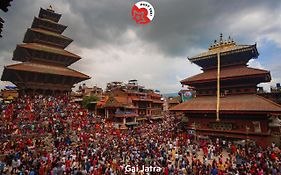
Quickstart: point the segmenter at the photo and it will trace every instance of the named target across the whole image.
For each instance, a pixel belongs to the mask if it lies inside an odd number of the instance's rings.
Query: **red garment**
[[[19,141],[18,144],[19,144],[19,148],[22,149],[24,148],[24,143],[21,141]]]
[[[96,124],[96,129],[100,129],[100,125],[98,124]]]
[[[208,154],[208,150],[206,146],[204,146],[203,149],[204,155],[207,156]]]
[[[276,160],[276,156],[275,153],[272,153],[271,155],[271,159],[274,160]]]
[[[27,145],[30,146],[32,145],[32,140],[30,139],[27,140]]]
[[[42,164],[39,170],[39,175],[44,175],[45,170],[45,166],[43,165]]]
[[[70,169],[71,164],[71,160],[66,160],[66,169]]]
[[[169,170],[167,166],[165,169],[165,175],[169,175]]]

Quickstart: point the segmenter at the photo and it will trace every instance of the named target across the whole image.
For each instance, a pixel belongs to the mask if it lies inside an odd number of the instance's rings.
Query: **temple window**
[[[210,127],[215,130],[224,130],[222,131],[227,130],[232,130],[233,128],[232,123],[222,123],[214,122],[216,123],[211,123]]]
[[[261,128],[260,121],[254,121],[252,122],[254,126],[254,132],[259,133],[261,133]]]

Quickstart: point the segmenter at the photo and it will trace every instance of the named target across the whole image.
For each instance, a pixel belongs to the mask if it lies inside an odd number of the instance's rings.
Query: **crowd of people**
[[[147,121],[134,128],[130,128],[126,130],[120,130],[113,128],[107,120],[96,116],[76,103],[66,96],[57,96],[59,97],[36,95],[38,96],[24,96],[15,100],[9,104],[0,104],[1,110],[0,139],[0,174],[43,175],[83,174],[88,175],[108,175],[141,174],[186,175],[186,174],[203,175],[208,174],[217,175],[246,175],[250,174],[263,175],[271,174],[276,175],[281,174],[281,151],[274,143],[266,149],[254,144],[237,145],[232,142],[221,139],[205,139],[205,142],[200,142],[182,131],[178,130],[176,119],[173,115],[167,113],[162,121]],[[161,172],[145,172],[128,170],[128,166],[133,167],[161,167]]]

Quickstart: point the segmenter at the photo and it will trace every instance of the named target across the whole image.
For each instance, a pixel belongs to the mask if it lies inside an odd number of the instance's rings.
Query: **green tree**
[[[99,100],[99,98],[93,95],[89,96],[87,96],[83,97],[82,106],[85,108],[89,108],[90,107],[90,103],[93,102],[95,102]]]

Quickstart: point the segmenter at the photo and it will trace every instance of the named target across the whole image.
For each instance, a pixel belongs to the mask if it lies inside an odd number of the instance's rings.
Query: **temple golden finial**
[[[224,34],[220,33],[220,43],[223,43],[223,35]]]
[[[236,41],[235,43],[232,37],[231,39],[230,35],[227,40],[226,38],[224,41],[223,35],[224,34],[220,33],[219,38],[218,40],[214,40],[214,43],[210,45],[212,46],[209,47],[209,50],[215,50],[221,48],[221,49],[227,47],[232,47],[236,45]]]
[[[47,10],[54,12],[52,5],[49,5],[48,9]]]

